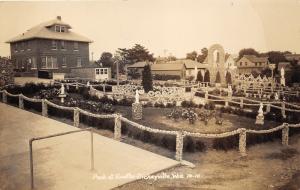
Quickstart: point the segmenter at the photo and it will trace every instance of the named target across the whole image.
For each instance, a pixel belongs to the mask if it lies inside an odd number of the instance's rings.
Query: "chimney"
[[[61,20],[61,16],[57,16],[57,19],[60,20]]]

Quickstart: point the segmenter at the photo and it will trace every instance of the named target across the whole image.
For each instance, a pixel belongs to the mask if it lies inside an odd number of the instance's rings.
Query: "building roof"
[[[156,71],[175,71],[182,70],[182,69],[184,65],[185,64],[177,63],[163,63],[161,64],[155,64],[151,65],[151,70]]]
[[[48,28],[54,25],[63,25],[70,29],[72,29],[70,25],[61,21],[61,17],[57,17],[56,19],[46,22],[40,24],[13,38],[7,41],[7,43],[11,43],[21,41],[38,38],[43,39],[47,39],[64,40],[69,41],[88,42],[92,42],[91,40],[74,32],[70,30],[67,31],[69,32],[56,32]]]
[[[247,58],[248,60],[254,63],[259,62],[268,62],[268,57],[258,57],[254,55],[244,55],[243,57]]]
[[[278,66],[277,68],[279,72],[280,71],[282,67],[283,68],[286,70],[290,70],[291,69],[291,65],[290,62],[280,62],[279,61]]]
[[[137,62],[131,65],[128,65],[127,68],[142,68],[146,65],[148,64],[152,64],[152,62],[143,61],[141,62]]]

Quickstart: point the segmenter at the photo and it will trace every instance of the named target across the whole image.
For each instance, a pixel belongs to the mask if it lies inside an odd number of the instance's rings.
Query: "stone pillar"
[[[228,107],[229,106],[228,99],[225,99],[225,107]]]
[[[288,124],[284,124],[284,128],[282,130],[282,145],[287,146],[288,145],[289,137],[289,129]]]
[[[114,129],[114,139],[119,141],[121,138],[121,115],[117,114],[115,118]]]
[[[19,96],[19,107],[20,109],[24,109],[24,101],[23,96],[21,93]]]
[[[78,108],[74,108],[73,123],[74,127],[75,127],[79,128],[80,120],[80,112]]]
[[[271,107],[269,102],[266,106],[266,113],[269,113],[270,111],[270,109]]]
[[[105,92],[105,85],[103,85],[103,92]]]
[[[178,161],[182,161],[183,147],[183,137],[184,139],[183,133],[182,131],[178,131],[176,137],[176,152],[175,159]]]
[[[282,102],[281,105],[282,109],[281,107],[281,111],[283,118],[286,118],[285,109],[285,102]]]
[[[45,100],[46,99],[42,99],[42,116],[47,117],[48,117],[48,106]]]
[[[132,106],[132,118],[135,120],[141,120],[143,116],[143,108],[141,103],[133,103]]]
[[[7,103],[7,91],[5,89],[2,94],[2,99],[3,103]]]
[[[239,151],[242,156],[246,156],[246,129],[242,128],[242,129],[239,135]]]
[[[243,103],[243,98],[240,98],[240,107],[242,110],[244,106]]]

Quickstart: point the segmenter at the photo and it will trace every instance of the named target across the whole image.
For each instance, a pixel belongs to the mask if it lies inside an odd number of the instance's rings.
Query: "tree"
[[[216,77],[216,81],[214,82],[218,83],[221,83],[221,77],[219,72],[217,72]]]
[[[146,66],[145,64],[142,74],[142,85],[145,91],[145,92],[149,92],[149,91],[153,90],[153,85],[152,76],[151,69],[149,64],[147,64]]]
[[[231,74],[232,73],[228,72],[226,74],[226,83],[228,84],[232,84],[232,81]]]
[[[122,59],[124,64],[132,64],[138,62],[144,61],[148,61],[152,62],[155,60],[152,53],[151,55],[148,50],[146,48],[139,44],[135,44],[134,47],[133,47],[129,49],[123,48],[119,48],[117,52],[117,53],[121,58]]]
[[[272,77],[272,70],[270,68],[266,68],[262,70],[261,73],[262,76],[271,77]]]
[[[203,77],[201,71],[198,71],[197,76],[197,81],[203,82]]]
[[[259,57],[260,56],[259,51],[258,53],[255,49],[251,48],[248,48],[240,50],[238,59],[242,58],[244,55],[254,55]]]
[[[198,55],[197,60],[198,62],[203,63],[206,58],[208,54],[208,49],[206,48],[202,48],[201,50],[201,54]]]
[[[197,57],[197,52],[196,51],[192,51],[192,52],[186,54],[186,59],[195,60]]]
[[[100,63],[101,63],[103,67],[112,67],[113,65],[113,57],[112,53],[108,52],[103,52],[101,55],[100,59],[97,61],[95,62]]]
[[[204,82],[210,82],[210,75],[209,71],[206,71],[204,77]]]
[[[178,59],[174,56],[171,55],[167,57],[167,60],[170,61],[176,61]]]

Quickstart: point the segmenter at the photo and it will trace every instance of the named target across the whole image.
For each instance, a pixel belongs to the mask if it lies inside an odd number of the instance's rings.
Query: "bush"
[[[51,116],[62,118],[64,118],[68,119],[73,120],[74,113],[72,112],[74,111],[60,109],[53,107],[49,105],[48,106],[48,115]]]
[[[34,102],[28,101],[24,99],[23,102],[24,100],[24,109],[29,110],[33,110],[38,112],[42,112],[42,103],[40,102]]]
[[[232,149],[236,149],[239,145],[239,135],[237,134],[232,136],[221,138],[217,138],[213,140],[213,148],[217,150],[224,150],[226,151]]]
[[[250,146],[261,143],[266,142],[274,141],[276,139],[281,139],[282,134],[282,130],[279,130],[271,133],[263,134],[259,134],[247,133],[247,146]]]
[[[205,109],[210,110],[214,110],[215,108],[215,103],[214,102],[210,102],[204,105],[204,107]]]
[[[12,105],[17,106],[19,105],[19,97],[17,97],[7,96],[7,103]]]
[[[105,130],[114,131],[114,119],[101,118],[97,118],[89,116],[82,114],[80,114],[80,123],[82,123],[95,128],[97,129],[101,129]],[[123,128],[122,129],[123,131]]]
[[[188,101],[184,100],[183,102],[182,100],[181,106],[185,108],[197,107],[197,106],[194,102],[190,101]]]

